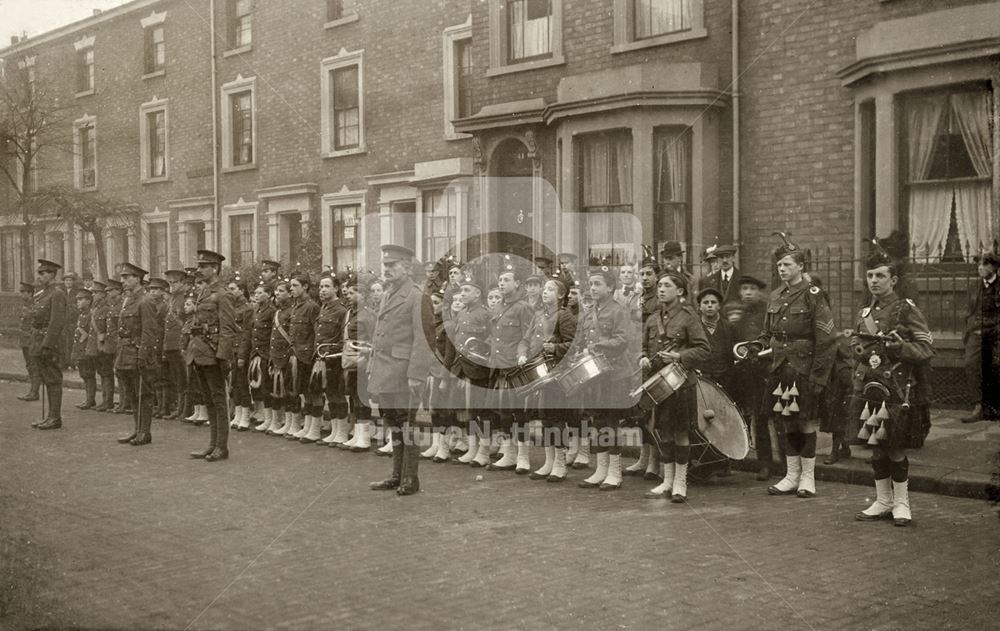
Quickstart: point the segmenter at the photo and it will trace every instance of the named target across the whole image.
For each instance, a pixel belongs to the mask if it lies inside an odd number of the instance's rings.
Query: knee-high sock
[[[674,448],[675,462],[679,465],[685,465],[689,463],[690,445],[675,445]]]
[[[801,442],[800,455],[804,458],[814,458],[816,454],[816,449],[817,435],[815,431],[810,433],[801,433],[797,435],[801,437]]]
[[[908,477],[908,458],[904,457],[901,461],[892,461],[889,466],[890,470],[890,474],[893,482],[899,483],[907,481]]]

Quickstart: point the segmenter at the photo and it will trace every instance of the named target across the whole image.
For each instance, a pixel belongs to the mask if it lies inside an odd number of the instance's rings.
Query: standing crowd
[[[43,386],[46,414],[34,424],[40,431],[61,428],[62,369],[75,365],[86,388],[81,408],[132,414],[132,427],[118,442],[138,446],[151,443],[153,417],[211,426],[208,445],[190,456],[212,462],[229,458],[229,430],[253,431],[298,442],[391,456],[390,476],[370,486],[407,495],[419,492],[418,464],[421,458],[519,474],[554,483],[565,481],[570,469],[594,469],[576,485],[613,492],[632,474],[655,483],[646,496],[685,502],[699,416],[697,379],[709,379],[723,388],[748,424],[759,464],[758,481],[781,475],[767,490],[771,495],[815,496],[816,431],[831,432],[834,442],[827,464],[849,456],[851,443],[871,445],[876,501],[856,515],[859,520],[891,519],[899,527],[910,523],[907,449],[920,448],[930,428],[929,393],[933,340],[916,301],[900,294],[903,263],[875,243],[864,267],[869,299],[850,329],[836,331],[828,299],[816,277],[807,274],[805,253],[783,235],[773,257],[778,283],[768,294],[766,282],[735,269],[736,246],[713,246],[704,253],[715,269],[697,282],[683,269],[681,244],[669,242],[657,259],[648,248],[639,264],[617,268],[599,260],[582,267],[571,254],[519,264],[506,255],[490,266],[446,257],[423,269],[404,246],[382,245],[382,275],[327,271],[316,276],[299,271],[283,276],[279,262],[263,261],[259,279],[220,278],[224,256],[199,249],[196,267],[166,271],[160,280],[129,261],[118,265],[118,279],[86,281],[83,288],[69,274],[62,280],[74,303],[56,280],[60,265],[40,259],[35,283],[23,282],[22,346],[32,384],[24,400],[36,400]],[[997,253],[983,253],[978,262],[981,282],[970,298],[967,364],[983,386],[971,421],[999,418],[997,315],[1000,310]],[[671,394],[649,406],[637,405],[636,394],[658,379],[679,378]],[[638,426],[643,443],[636,462],[622,463],[625,429]],[[529,423],[541,420],[544,462],[531,464]],[[430,428],[430,446],[421,449],[418,422]],[[578,367],[598,366],[576,385]]]

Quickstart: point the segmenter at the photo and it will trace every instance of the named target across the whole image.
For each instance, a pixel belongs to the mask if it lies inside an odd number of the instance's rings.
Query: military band
[[[375,416],[381,419],[391,473],[370,488],[410,495],[420,491],[418,471],[422,435],[427,460],[529,475],[530,479],[562,482],[573,467],[588,468],[591,452],[597,464],[576,486],[614,491],[630,473],[656,483],[645,496],[687,502],[689,471],[706,464],[692,450],[709,442],[700,428],[717,414],[702,404],[701,383],[714,383],[740,420],[736,431],[757,449],[758,480],[768,480],[773,463],[772,432],[779,440],[785,473],[767,494],[815,496],[816,427],[835,433],[833,463],[854,435],[871,446],[877,499],[856,518],[910,524],[907,449],[920,447],[929,429],[929,365],[934,352],[926,320],[913,300],[897,297],[898,264],[877,248],[865,265],[870,301],[851,330],[836,334],[828,300],[815,277],[807,275],[804,252],[784,234],[772,260],[779,284],[763,299],[764,282],[734,268],[734,246],[718,246],[705,253],[721,260],[718,270],[702,279],[700,292],[677,262],[679,244],[667,243],[662,266],[649,247],[635,268],[597,260],[583,269],[563,253],[557,264],[541,256],[526,270],[504,257],[491,276],[488,266],[463,265],[452,255],[439,260],[421,285],[413,280],[414,252],[398,245],[382,245],[382,278],[329,270],[315,278],[300,270],[283,277],[277,261],[265,261],[253,290],[238,275],[223,285],[219,276],[224,256],[199,249],[197,271],[174,269],[142,286],[147,272],[130,262],[119,264],[120,278],[75,291],[72,361],[86,385],[81,409],[113,409],[116,375],[122,391],[120,404],[133,412],[132,429],[118,441],[138,446],[151,443],[155,404],[161,417],[210,424],[208,447],[190,456],[209,462],[229,459],[229,428],[364,453],[376,442]],[[34,400],[44,384],[47,412],[37,428],[61,427],[61,370],[67,314],[65,293],[55,280],[59,265],[40,259],[36,283],[23,283],[21,345],[32,382],[23,400]],[[626,468],[621,460],[626,428],[638,426],[642,442],[638,460]],[[597,367],[577,385],[572,371],[590,362]],[[545,459],[532,465],[529,444],[538,441]],[[669,383],[668,393],[652,396],[657,384]]]

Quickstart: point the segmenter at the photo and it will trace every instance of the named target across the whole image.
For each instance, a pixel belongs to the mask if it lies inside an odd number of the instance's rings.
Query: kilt
[[[653,426],[662,438],[671,437],[676,433],[687,432],[697,428],[697,392],[696,381],[690,380],[678,390],[655,407],[653,414]]]
[[[922,447],[931,427],[929,405],[914,405],[909,408],[904,408],[898,404],[887,403],[886,407],[890,417],[882,421],[882,426],[885,430],[885,438],[877,439],[875,443],[881,447],[891,449],[918,449]],[[859,419],[867,403],[872,408],[878,409],[881,405],[881,401],[875,402],[870,402],[859,396],[854,396],[851,401],[849,412],[850,418]]]

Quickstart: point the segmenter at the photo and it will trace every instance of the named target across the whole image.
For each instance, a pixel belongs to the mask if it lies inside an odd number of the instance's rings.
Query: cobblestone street
[[[233,434],[231,460],[217,464],[187,460],[187,452],[207,442],[207,429],[166,421],[155,421],[153,445],[141,449],[114,442],[128,417],[70,411],[63,429],[44,433],[29,428],[39,405],[15,402],[20,384],[0,384],[0,399],[11,403],[0,423],[0,460],[3,470],[0,518],[0,628],[212,629],[427,628],[983,629],[994,624],[1000,612],[995,591],[1000,552],[1000,524],[988,505],[980,501],[914,493],[914,526],[908,529],[853,521],[854,512],[866,505],[865,488],[824,482],[816,499],[772,498],[747,474],[691,488],[688,506],[642,499],[648,483],[629,480],[621,492],[605,493],[530,481],[509,473],[484,473],[458,466],[421,464],[422,493],[409,499],[367,491],[367,482],[384,475],[388,460],[245,433]],[[81,393],[66,395],[70,410]]]

